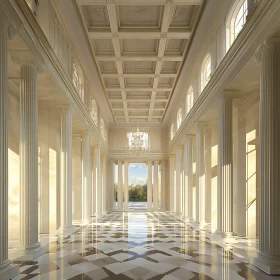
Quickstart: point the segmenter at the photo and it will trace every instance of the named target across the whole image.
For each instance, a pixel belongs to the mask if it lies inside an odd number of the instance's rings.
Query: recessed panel
[[[165,55],[169,55],[167,54],[174,55],[183,55],[186,48],[187,42],[187,40],[179,39],[169,39],[167,42],[165,53]]]
[[[99,61],[99,65],[101,73],[104,74],[117,74],[117,72],[116,63],[113,61]]]
[[[160,24],[162,15],[162,6],[152,5],[151,6],[147,5],[122,5],[124,6],[119,6],[118,10],[119,10],[120,27],[130,27],[128,28],[142,27],[140,28],[147,27],[160,28]]]
[[[109,27],[110,25],[107,9],[108,8],[104,5],[84,5],[82,9],[86,19],[87,19],[87,23],[89,28],[100,27]]]
[[[114,55],[114,50],[113,46],[112,41],[111,39],[94,39],[96,40],[91,40],[91,44],[94,51],[95,55]]]
[[[196,10],[197,6],[193,5],[181,5],[179,6],[175,6],[173,9],[172,18],[170,26],[171,28],[174,27],[189,27],[191,26],[194,19],[194,17],[196,14]]]
[[[151,74],[155,72],[155,62],[151,61],[127,61],[123,63],[124,74],[135,73],[140,73],[138,74],[145,73],[151,73]]]
[[[139,55],[144,53],[148,54],[157,54],[159,40],[155,39],[124,39],[120,41],[122,42],[121,43],[122,52],[125,56],[125,54],[130,54]]]
[[[153,79],[151,78],[144,78],[140,77],[138,78],[126,78],[125,81],[125,86],[128,87],[145,87],[143,88],[147,87],[151,87],[153,84]]]

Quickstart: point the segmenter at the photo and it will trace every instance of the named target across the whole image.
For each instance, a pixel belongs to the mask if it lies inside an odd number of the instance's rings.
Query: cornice
[[[236,75],[253,55],[258,47],[268,36],[272,34],[279,25],[280,21],[279,14],[280,6],[280,2],[278,1],[263,0],[257,7],[235,41],[214,72],[211,79],[197,99],[189,113],[183,121],[180,127],[176,132],[173,138],[169,143],[167,154],[168,156],[182,138],[188,129],[192,127],[194,123],[198,121],[209,107],[220,97],[221,93],[234,76]],[[266,37],[261,37],[260,34],[266,34]]]

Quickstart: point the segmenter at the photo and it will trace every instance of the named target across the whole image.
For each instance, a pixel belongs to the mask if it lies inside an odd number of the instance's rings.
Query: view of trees
[[[146,202],[147,200],[147,184],[141,185],[133,185],[133,184],[129,186],[129,201],[134,202]],[[116,183],[116,201],[117,199],[117,192],[118,188]]]

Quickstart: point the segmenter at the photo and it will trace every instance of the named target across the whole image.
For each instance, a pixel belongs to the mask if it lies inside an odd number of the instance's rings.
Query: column
[[[19,270],[17,266],[11,263],[11,262],[8,258],[8,36],[9,20],[6,14],[0,5],[0,209],[0,249],[0,279],[9,279],[14,277],[19,274]]]
[[[212,171],[212,161],[211,163],[212,155],[211,151],[212,147],[212,129],[209,124],[204,130],[204,143],[205,147],[204,148],[205,168],[205,218],[205,222],[207,223],[211,223],[211,191]]]
[[[20,104],[20,145],[19,149],[20,165],[20,244],[18,250],[14,253],[15,257],[22,257],[27,260],[32,260],[38,257],[45,252],[38,241],[38,107],[37,84],[37,73],[41,68],[41,67],[34,55],[30,52],[23,52],[12,55],[13,60],[21,65]]]
[[[217,232],[224,238],[229,241],[233,235],[233,162],[232,139],[232,99],[225,97],[221,97],[219,101],[218,133],[218,195],[217,218]]]
[[[170,171],[169,169],[170,175],[170,212],[174,212],[176,211],[175,206],[176,191],[175,184],[175,155],[170,155],[169,159],[169,163]]]
[[[158,176],[158,169],[159,163],[160,162],[156,161],[154,163],[154,177],[153,194],[153,209],[156,211],[158,211],[159,207],[158,190],[159,177]]]
[[[192,163],[192,140],[193,136],[191,135],[185,135],[184,138],[184,148],[183,169],[183,180],[184,196],[183,200],[185,205],[184,210],[184,219],[187,221],[192,221],[192,212],[193,214],[192,207],[193,207],[192,198],[193,194],[192,193],[192,189],[193,183],[192,179],[193,174]]]
[[[206,193],[205,192],[206,188],[205,183],[205,176],[204,147],[205,149],[204,142],[204,124],[198,123],[196,125],[196,224],[198,224],[202,229],[205,225],[205,197]]]
[[[115,193],[114,186],[115,182],[114,169],[115,164],[113,160],[110,160],[109,163],[110,180],[109,189],[109,193],[108,195],[109,199],[109,203],[108,207],[109,211],[111,211],[115,209],[115,196],[114,191]]]
[[[61,174],[60,183],[60,229],[61,233],[68,232],[74,230],[72,223],[72,109],[68,107],[62,109],[61,122],[61,150],[60,161],[61,165],[60,176]]]
[[[104,153],[103,160],[103,167],[102,184],[102,197],[103,201],[102,206],[102,213],[105,214],[107,213],[108,206],[107,205],[108,194],[107,189],[107,157]]]
[[[161,173],[161,183],[160,200],[160,208],[161,210],[165,209],[165,198],[166,200],[165,193],[165,179],[166,175],[165,170],[165,161],[163,161],[165,160],[161,161],[160,167]]]
[[[94,173],[95,182],[94,186],[96,195],[95,199],[96,211],[96,216],[99,217],[102,215],[102,192],[101,187],[102,189],[101,182],[101,148],[100,146],[96,146],[94,150],[94,158],[95,156],[94,163]]]
[[[128,185],[128,165],[129,167],[128,161],[125,161],[124,164],[124,210],[127,211],[128,209],[129,196]]]
[[[118,163],[118,207],[117,209],[121,211],[123,210],[123,174],[122,165],[123,165],[122,161],[119,160]]]
[[[91,187],[90,172],[91,168],[90,159],[90,134],[88,130],[83,132],[82,137],[82,202],[83,200],[82,207],[82,223],[87,225],[90,221],[90,207]]]
[[[92,148],[91,151],[91,161],[92,165],[91,170],[91,179],[92,177],[91,186],[91,216],[94,216],[96,213],[96,178],[96,170],[95,153],[95,148]]]
[[[185,170],[186,174],[185,180],[187,185],[186,188],[186,192],[188,193],[187,198],[187,219],[190,223],[194,221],[193,212],[193,140],[194,136],[192,135],[186,135],[185,140],[186,160]]]
[[[176,214],[178,215],[182,215],[182,198],[183,194],[182,193],[182,149],[181,147],[177,147],[176,152],[176,204],[174,208],[176,208]]]
[[[280,210],[280,177],[279,173],[280,159],[280,112],[279,108],[280,96],[279,76],[280,74],[280,40],[275,38],[270,38],[261,45],[261,67],[260,100],[260,134],[259,183],[259,226],[258,230],[259,238],[259,246],[257,254],[252,260],[252,264],[268,274],[275,275],[280,275],[280,240],[279,236],[280,222],[279,216]]]
[[[147,193],[147,203],[148,211],[151,211],[152,209],[152,162],[150,161],[148,161],[148,176]]]

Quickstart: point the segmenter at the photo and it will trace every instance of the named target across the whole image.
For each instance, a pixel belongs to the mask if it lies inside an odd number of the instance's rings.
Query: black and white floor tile
[[[155,280],[162,279],[166,280],[191,279],[216,279],[226,280],[257,279],[261,280],[280,279],[280,277],[267,275],[250,264],[250,259],[256,252],[256,241],[239,238],[238,243],[234,244],[232,248],[224,247],[212,239],[209,231],[199,231],[175,218],[166,212],[115,212],[93,222],[88,226],[79,228],[76,232],[64,238],[50,237],[43,242],[46,253],[35,261],[14,261],[20,265],[20,274],[12,280],[26,279],[41,280],[55,280],[66,279],[77,280],[106,279],[127,280],[131,279],[142,280],[150,279]]]

